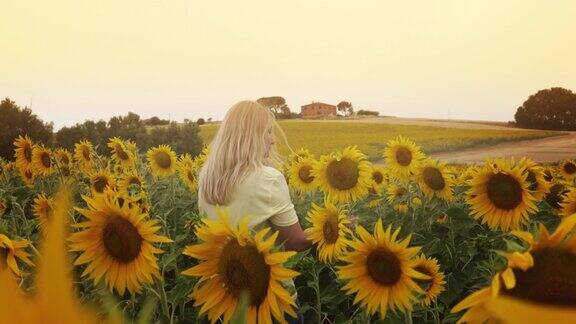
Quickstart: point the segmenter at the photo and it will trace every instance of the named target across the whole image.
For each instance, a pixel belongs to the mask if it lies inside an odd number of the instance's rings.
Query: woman
[[[241,101],[233,106],[226,115],[211,145],[207,160],[199,175],[199,183],[198,204],[201,214],[209,218],[217,220],[217,208],[227,208],[230,215],[230,222],[234,227],[245,215],[250,215],[249,227],[258,229],[266,225],[279,232],[279,243],[283,243],[285,249],[299,251],[307,250],[311,244],[302,229],[290,198],[287,184],[283,174],[272,166],[279,161],[274,145],[274,125],[279,128],[271,111],[256,102],[250,101]]]
[[[230,222],[234,227],[245,215],[250,215],[249,227],[257,229],[263,226],[268,226],[279,233],[278,243],[283,243],[285,249],[299,251],[307,250],[312,245],[302,229],[289,194],[287,183],[281,172],[271,166],[280,162],[275,151],[274,125],[281,131],[271,111],[256,102],[242,101],[233,106],[226,115],[211,145],[207,160],[199,175],[199,183],[198,204],[200,212],[211,219],[218,219],[217,208],[227,208],[230,216]],[[293,282],[284,282],[294,294],[292,298],[296,299],[295,288]],[[287,316],[288,323],[304,323],[302,318],[291,318]]]

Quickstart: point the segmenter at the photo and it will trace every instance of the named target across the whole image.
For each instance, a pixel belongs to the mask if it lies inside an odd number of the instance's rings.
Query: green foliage
[[[125,116],[112,117],[108,122],[101,120],[97,122],[89,121],[70,127],[65,127],[59,130],[56,134],[56,143],[60,146],[70,149],[73,149],[75,143],[83,139],[87,139],[95,145],[96,149],[99,154],[104,154],[108,151],[107,144],[109,139],[113,137],[120,137],[126,140],[131,140],[137,143],[140,148],[146,150],[151,147],[163,144],[171,145],[174,150],[179,154],[188,153],[195,155],[199,154],[203,146],[202,140],[199,135],[199,128],[197,124],[192,122],[188,122],[180,124],[173,122],[167,125],[152,128],[149,130],[144,121],[136,114],[129,113]]]
[[[13,101],[6,97],[0,104],[0,156],[7,160],[12,160],[14,152],[13,142],[20,135],[28,135],[32,140],[48,145],[52,145],[52,135],[53,125],[42,121],[37,115],[33,114],[31,109],[27,107],[21,108]]]

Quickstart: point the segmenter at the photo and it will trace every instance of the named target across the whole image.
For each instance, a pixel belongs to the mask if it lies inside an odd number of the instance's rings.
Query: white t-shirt
[[[249,174],[238,186],[229,204],[225,206],[217,206],[207,203],[199,192],[198,199],[198,206],[201,214],[210,219],[218,220],[218,216],[217,212],[218,208],[228,211],[230,223],[233,226],[237,225],[247,214],[250,218],[249,227],[258,229],[271,223],[277,226],[289,226],[298,222],[298,218],[291,200],[287,183],[282,173],[275,168],[264,166]]]

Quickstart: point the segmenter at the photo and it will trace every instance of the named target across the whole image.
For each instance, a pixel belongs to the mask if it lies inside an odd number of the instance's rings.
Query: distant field
[[[307,148],[317,156],[341,149],[350,145],[356,145],[372,160],[380,159],[383,150],[388,140],[398,135],[406,136],[416,141],[426,153],[449,151],[483,145],[504,142],[547,137],[560,134],[558,132],[496,128],[489,128],[485,129],[473,127],[469,129],[462,127],[434,127],[426,125],[400,124],[356,121],[352,122],[310,121],[293,120],[279,122],[286,134],[290,145],[295,150],[301,147]],[[202,125],[201,130],[201,136],[205,143],[210,143],[216,132],[219,125]],[[289,152],[288,148],[278,139],[279,150],[282,155]]]

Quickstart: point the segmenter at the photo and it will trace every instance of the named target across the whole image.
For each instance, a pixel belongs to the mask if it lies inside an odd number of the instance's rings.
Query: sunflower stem
[[[408,324],[412,324],[413,322],[412,316],[412,312],[410,311],[409,311],[405,313],[405,323]]]
[[[167,300],[167,296],[164,287],[163,283],[159,280],[157,280],[157,286],[159,291],[160,299],[160,300],[162,307],[163,312],[167,319],[169,319],[172,323],[171,316]]]

